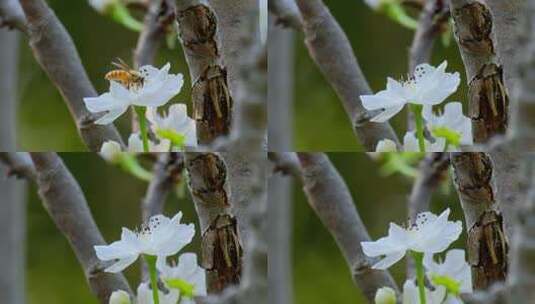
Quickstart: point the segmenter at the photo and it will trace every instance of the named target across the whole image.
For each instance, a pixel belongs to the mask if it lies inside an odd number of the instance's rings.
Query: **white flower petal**
[[[112,293],[109,300],[109,304],[131,304],[130,295],[126,292],[122,290],[117,290]]]
[[[123,108],[118,108],[110,111],[97,120],[96,119],[95,124],[104,125],[110,124],[111,123],[125,112],[129,108],[125,107]]]
[[[105,269],[105,272],[113,273],[117,273],[120,272],[133,263],[137,260],[138,256],[139,255],[133,255],[120,259],[115,263]]]
[[[381,260],[372,266],[373,269],[380,269],[384,270],[388,268],[400,260],[404,257],[406,252],[404,251],[398,251],[400,252],[395,252],[387,255]]]
[[[389,139],[380,140],[376,147],[375,152],[397,152],[397,147],[395,142]]]

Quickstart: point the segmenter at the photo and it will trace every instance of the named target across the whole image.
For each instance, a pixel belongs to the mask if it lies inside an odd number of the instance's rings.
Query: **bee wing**
[[[131,70],[130,68],[121,58],[117,57],[113,63],[112,61],[112,65],[113,65],[123,70],[127,71]]]

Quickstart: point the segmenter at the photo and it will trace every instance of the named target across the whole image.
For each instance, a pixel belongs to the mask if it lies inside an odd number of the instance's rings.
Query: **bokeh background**
[[[29,186],[28,190],[27,219],[27,255],[26,262],[27,266],[26,277],[27,301],[31,304],[69,304],[74,303],[95,304],[99,303],[91,293],[82,270],[68,242],[59,231],[43,207],[34,186]],[[140,204],[145,194],[148,185],[117,168],[104,162],[96,153],[64,153],[60,155],[79,183],[86,197],[95,220],[107,242],[111,242],[120,239],[121,227],[133,229],[140,226],[141,220]],[[192,243],[186,246],[181,252],[194,252],[199,254],[200,244],[199,224],[187,190],[184,197],[173,194],[169,195],[164,214],[169,217],[180,211],[184,213],[182,223],[194,223],[196,233]],[[137,288],[140,277],[139,261],[123,271],[133,289]]]
[[[354,285],[347,265],[333,238],[325,228],[307,202],[299,183],[295,182],[293,188],[293,246],[292,250],[293,266],[294,299],[296,304],[351,303],[356,304],[367,303],[359,289]],[[412,186],[412,179],[399,174],[384,176],[380,173],[383,163],[372,160],[364,153],[328,153],[329,157],[347,183],[359,213],[373,240],[386,236],[389,222],[403,224],[407,222],[407,202]],[[448,178],[433,196],[430,210],[437,214],[447,208],[451,208],[450,220],[463,220],[462,211],[453,186]],[[405,261],[404,259],[389,269],[401,287],[405,279]],[[463,234],[450,248],[464,248],[465,240],[465,229],[463,221]]]
[[[18,123],[18,151],[86,151],[85,147],[78,135],[73,121],[58,91],[35,60],[26,40],[24,36],[20,41],[20,62],[19,93],[20,101]],[[100,15],[88,5],[88,1],[49,0],[47,2],[67,29],[72,38],[91,81],[99,94],[108,91],[109,85],[103,76],[112,68],[111,61],[118,57],[124,59],[127,63],[132,64],[133,52],[137,42],[138,34],[127,29],[108,18]],[[185,83],[180,94],[172,99],[170,103],[178,102],[189,103],[190,77],[180,45],[177,40],[175,49],[170,49],[163,45],[155,61],[157,68],[168,62],[172,63],[170,73],[180,73],[184,75]],[[126,140],[130,133],[130,115],[125,114],[114,123]],[[135,16],[142,21],[142,17],[134,12]]]
[[[357,142],[354,136],[348,119],[334,91],[326,81],[310,57],[303,41],[303,35],[295,35],[295,95],[293,127],[295,135],[294,150],[301,151],[362,151],[362,147]],[[386,77],[407,79],[408,71],[408,54],[414,32],[402,27],[382,14],[374,12],[361,0],[342,1],[338,0],[324,0],[325,4],[330,8],[331,12],[346,33],[365,76],[374,92],[382,90],[386,87]],[[436,65],[448,59],[448,72],[459,71],[461,76],[461,85],[457,93],[451,96],[447,101],[461,101],[466,104],[465,98],[467,90],[465,73],[456,43],[452,36],[450,46],[446,47],[438,40],[435,46],[431,64]],[[397,133],[402,137],[406,130],[406,109],[390,121]]]

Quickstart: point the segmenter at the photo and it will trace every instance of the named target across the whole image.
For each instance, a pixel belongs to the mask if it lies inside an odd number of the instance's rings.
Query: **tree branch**
[[[159,47],[169,27],[175,19],[175,2],[171,0],[152,0],[149,4],[144,20],[144,27],[138,39],[136,48],[134,52],[134,64],[136,68],[146,65],[152,65]]]
[[[303,187],[305,193],[311,206],[336,241],[350,268],[354,282],[361,289],[368,300],[373,303],[377,289],[386,286],[398,290],[394,280],[387,271],[374,270],[370,267],[375,261],[364,254],[360,242],[370,240],[368,233],[356,209],[346,184],[325,154],[317,153],[297,153],[299,159],[304,180]]]
[[[504,281],[507,274],[507,260],[508,242],[505,233],[503,219],[496,201],[496,190],[492,181],[493,169],[490,157],[484,153],[466,153],[451,153],[451,160],[454,170],[454,180],[464,213],[468,236],[467,241],[468,263],[472,266],[473,285],[475,289],[486,289],[494,283]]]
[[[30,155],[34,163],[37,174],[36,182],[43,205],[60,231],[66,237],[83,269],[87,280],[93,292],[102,304],[107,304],[109,297],[113,291],[121,289],[131,293],[128,283],[122,274],[114,274],[103,272],[106,266],[97,258],[93,246],[106,244],[94,221],[83,193],[79,185],[58,156],[54,153],[31,153]]]
[[[412,75],[417,65],[424,63],[428,63],[431,59],[431,55],[434,42],[441,32],[442,29],[447,22],[450,15],[448,5],[445,0],[430,0],[425,2],[425,4],[419,18],[419,22],[410,48],[409,65],[409,73]]]
[[[16,151],[16,134],[17,100],[17,94],[18,66],[19,34],[16,32],[10,32],[6,29],[0,28],[0,65],[3,69],[0,73],[0,91],[3,95],[0,101],[0,151]]]
[[[379,124],[370,122],[371,114],[363,106],[359,96],[372,93],[354,55],[349,42],[344,32],[321,0],[298,0],[297,4],[302,15],[306,45],[311,56],[339,97],[350,120],[355,134],[366,151],[375,151],[376,146],[379,141],[386,138],[399,143],[396,135],[388,123]]]
[[[505,133],[508,125],[509,115],[509,99],[504,83],[502,66],[496,55],[495,33],[493,31],[493,18],[487,5],[475,0],[451,0],[450,4],[452,16],[455,22],[455,34],[466,70],[467,80],[469,88],[468,96],[472,122],[474,143],[487,143],[492,136]]]
[[[92,97],[97,95],[82,65],[74,44],[68,33],[52,11],[43,0],[20,0],[21,4],[27,19],[29,42],[36,59],[62,95],[70,111],[80,135],[87,146],[92,151],[98,151],[104,141],[113,140],[122,144],[122,139],[113,125],[100,126],[93,123],[99,117],[91,113],[85,108],[83,97]]]
[[[215,153],[185,153],[185,162],[188,175],[188,184],[200,222],[202,232],[201,259],[201,265],[207,272],[208,293],[218,293],[227,287],[239,283],[241,275],[243,251],[241,245],[237,221],[231,210],[229,186],[227,180],[227,167],[222,157]]]
[[[0,0],[0,27],[7,26],[10,28],[16,28],[22,32],[26,33],[27,30],[26,25],[26,19],[18,0]]]
[[[233,113],[233,103],[230,91],[226,67],[222,66],[219,32],[219,22],[213,10],[206,0],[185,0],[177,3],[177,19],[179,26],[180,37],[190,72],[192,83],[193,118],[196,119],[198,140],[200,144],[210,144],[216,137],[229,134]]]
[[[281,25],[285,27],[289,27],[295,30],[299,31],[303,31],[301,17],[298,9],[294,0],[269,0],[268,5],[269,11],[276,16],[275,25]]]
[[[7,176],[13,176],[26,178],[30,181],[35,181],[36,175],[35,168],[30,157],[28,153],[24,152],[13,152],[9,153],[5,152],[0,152],[0,162],[4,163],[8,168],[7,172]]]

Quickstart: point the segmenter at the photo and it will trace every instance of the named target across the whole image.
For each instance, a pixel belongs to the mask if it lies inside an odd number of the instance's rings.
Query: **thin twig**
[[[106,244],[92,216],[84,195],[79,185],[57,154],[53,153],[31,153],[30,155],[36,168],[37,176],[36,182],[43,205],[58,228],[68,240],[82,267],[87,280],[93,292],[102,304],[107,303],[112,292],[120,289],[131,293],[128,283],[122,274],[114,274],[103,272],[106,266],[97,257],[93,246]]]
[[[0,27],[6,26],[10,28],[15,28],[19,30],[24,33],[28,32],[27,31],[26,23],[26,19],[18,0],[0,0]]]
[[[25,178],[31,181],[35,181],[36,175],[35,168],[31,159],[28,153],[24,152],[0,152],[0,161],[4,163],[8,167],[7,176],[15,176],[21,178]]]
[[[303,20],[305,40],[310,55],[338,95],[350,120],[355,134],[366,151],[374,151],[378,142],[384,139],[390,139],[399,144],[398,139],[390,125],[386,123],[379,124],[370,122],[372,115],[363,106],[359,96],[371,94],[372,92],[360,68],[347,37],[338,23],[321,0],[298,0],[297,4],[300,10]]]
[[[36,59],[63,96],[64,100],[70,111],[80,135],[87,146],[92,151],[99,151],[103,142],[110,140],[122,143],[122,139],[113,125],[100,126],[93,123],[98,117],[87,110],[83,101],[83,97],[93,97],[97,95],[82,65],[74,44],[67,31],[52,11],[43,0],[20,0],[21,4],[27,19],[29,42]]]
[[[303,188],[310,205],[337,243],[350,269],[354,282],[362,291],[368,300],[373,303],[377,289],[386,286],[398,290],[396,284],[388,271],[371,269],[374,260],[363,253],[360,242],[370,240],[367,230],[362,222],[346,184],[326,155],[321,153],[297,153],[299,159],[304,180]]]
[[[301,16],[296,4],[294,0],[269,0],[268,5],[269,11],[277,17],[275,21],[276,25],[281,25],[285,27],[289,27],[295,30],[299,31],[303,31]]]

